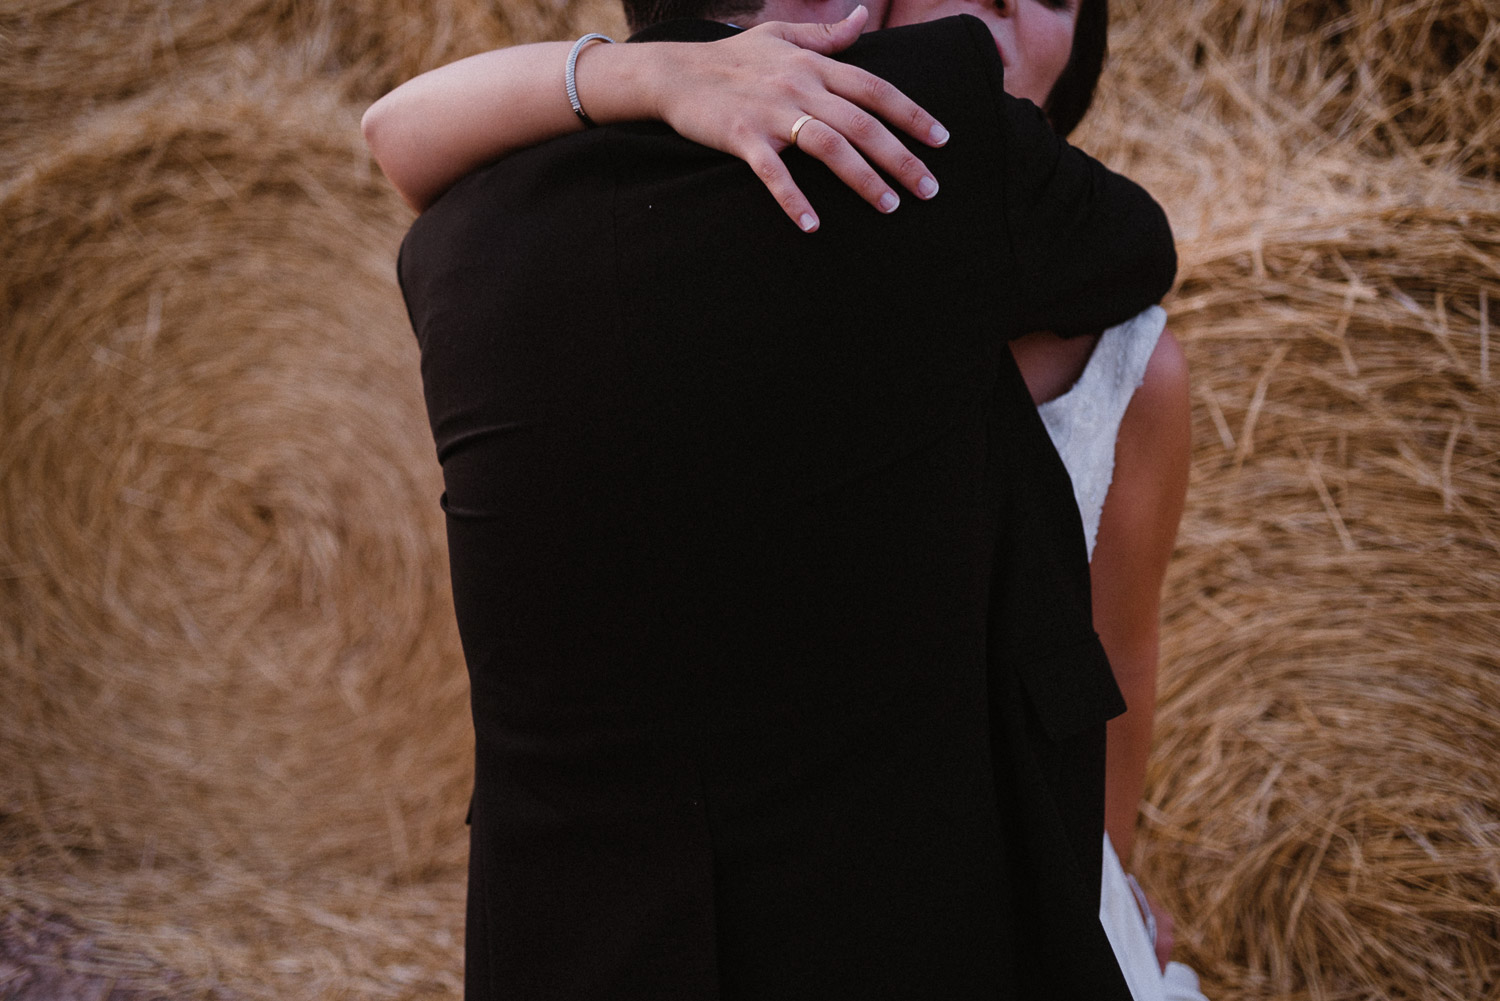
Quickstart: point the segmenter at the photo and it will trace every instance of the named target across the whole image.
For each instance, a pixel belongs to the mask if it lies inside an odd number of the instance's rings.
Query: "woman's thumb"
[[[841,51],[857,40],[868,20],[869,13],[864,4],[859,4],[844,19],[832,23],[799,25],[782,36],[800,46],[826,55]]]

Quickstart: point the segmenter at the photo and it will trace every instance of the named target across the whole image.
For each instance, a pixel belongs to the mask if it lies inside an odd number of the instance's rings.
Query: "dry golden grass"
[[[1132,4],[1114,41],[1113,83],[1086,139],[1146,181],[1167,205],[1181,238],[1182,280],[1169,308],[1194,368],[1195,454],[1189,505],[1167,591],[1160,726],[1137,865],[1181,920],[1181,943],[1216,999],[1471,999],[1500,997],[1500,385],[1490,353],[1500,308],[1500,188],[1495,183],[1500,12],[1477,2],[1394,4]],[[1466,32],[1474,45],[1466,56],[1450,40]]]
[[[56,128],[60,118],[97,110],[109,115],[117,101],[151,90],[169,89],[181,101],[192,101],[197,78],[260,66],[272,50],[292,77],[319,76],[349,101],[365,104],[419,71],[472,53],[507,44],[578,34],[602,23],[619,29],[623,19],[610,1],[504,3],[497,0],[453,0],[439,4],[415,0],[166,0],[8,0],[0,9],[0,120],[0,168],[7,168],[40,129]]]
[[[15,1],[0,16],[0,720],[0,907],[50,927],[78,926],[93,950],[69,965],[178,998],[452,998],[458,991],[469,732],[460,654],[451,623],[435,470],[392,254],[409,217],[373,171],[355,132],[364,101],[415,70],[491,44],[619,25],[600,0],[583,5],[393,0]],[[1180,238],[1182,280],[1169,305],[1195,371],[1193,488],[1167,595],[1160,732],[1136,868],[1177,914],[1182,948],[1221,1001],[1500,998],[1500,408],[1492,335],[1500,321],[1500,11],[1491,0],[1120,1],[1104,98],[1079,140],[1146,182],[1166,204]]]
[[[464,684],[447,591],[436,471],[417,384],[415,347],[393,284],[391,252],[406,217],[363,153],[355,109],[323,88],[272,72],[197,80],[193,102],[154,90],[91,120],[0,190],[0,255],[6,263],[4,360],[0,360],[0,564],[4,564],[0,754],[4,900],[40,913],[64,912],[99,933],[108,957],[149,958],[199,984],[253,985],[268,996],[383,996],[431,980],[452,987],[458,966],[452,942],[419,978],[391,973],[415,915],[458,919],[469,735]]]

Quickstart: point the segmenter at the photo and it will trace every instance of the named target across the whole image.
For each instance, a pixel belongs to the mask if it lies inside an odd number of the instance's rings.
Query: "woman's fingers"
[[[947,142],[949,133],[935,118],[893,84],[866,70],[824,58],[802,69],[808,76],[797,84],[809,93],[820,89],[839,96],[876,117],[892,124],[915,139],[930,146],[941,146]],[[862,26],[867,17],[862,6],[844,20],[831,24],[795,24],[769,21],[758,29],[824,56],[844,49],[858,37],[855,25]]]
[[[1171,915],[1160,907],[1148,897],[1147,902],[1156,919],[1157,934],[1154,946],[1159,967],[1164,972],[1170,960],[1175,943],[1175,922]]]
[[[896,210],[900,201],[899,196],[843,135],[827,123],[814,118],[803,126],[798,137],[797,148],[822,162],[847,185],[878,210],[887,213]]]
[[[747,153],[742,156],[777,201],[789,218],[805,232],[813,232],[818,228],[819,220],[811,205],[796,184],[781,157],[775,150],[767,146],[754,153]]]
[[[868,9],[861,3],[842,20],[830,23],[802,23],[768,22],[767,27],[769,31],[803,48],[826,55],[839,52],[857,40],[868,20]]]
[[[840,119],[840,128],[814,116],[798,129],[796,148],[821,162],[873,207],[885,214],[896,210],[901,198],[871,161],[921,199],[931,198],[938,191],[938,184],[922,162],[872,116],[848,105],[830,110],[830,116]],[[784,212],[807,233],[817,228],[818,218],[773,146],[759,145],[740,153],[783,208]]]
[[[892,84],[861,69],[827,57],[853,43],[869,18],[862,6],[844,20],[833,24],[766,23],[731,38],[674,56],[677,66],[660,100],[662,118],[688,138],[743,158],[755,171],[792,221],[808,232],[817,227],[817,216],[778,156],[791,144],[820,161],[875,208],[889,213],[900,204],[899,187],[923,199],[932,197],[939,187],[933,174],[896,134],[903,131],[929,146],[941,146],[949,136],[939,122]],[[814,116],[793,136],[791,127],[805,116]]]
[[[940,147],[948,141],[949,133],[935,118],[893,84],[865,70],[844,63],[830,62],[828,69],[828,89],[853,105],[893,125],[913,138],[929,146]]]
[[[921,159],[914,154],[878,119],[868,112],[846,102],[830,102],[822,122],[840,135],[853,150],[857,150],[869,163],[895,180],[897,184],[924,200],[936,194],[938,186],[934,176]],[[798,146],[833,167],[834,163],[799,141]],[[834,145],[829,151],[843,153]],[[842,171],[839,175],[848,179]]]

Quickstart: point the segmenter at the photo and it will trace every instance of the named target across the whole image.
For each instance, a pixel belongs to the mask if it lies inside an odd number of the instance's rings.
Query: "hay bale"
[[[9,904],[75,916],[121,955],[145,953],[201,978],[237,975],[283,996],[307,996],[305,963],[282,950],[294,940],[306,951],[393,907],[429,912],[430,890],[414,905],[400,903],[403,885],[461,872],[470,747],[465,685],[446,582],[437,470],[420,396],[415,347],[394,283],[393,252],[407,214],[371,168],[357,133],[357,111],[321,84],[299,84],[274,68],[265,74],[195,80],[194,102],[160,91],[119,107],[0,189],[0,255],[8,262],[0,297],[8,324],[0,352],[0,602],[8,627],[1,631],[0,833],[15,864],[0,887]],[[366,958],[387,943],[379,936],[353,947]]]
[[[590,6],[467,0],[433,9],[409,0],[128,0],[107,10],[75,0],[18,0],[0,12],[0,314],[0,719],[0,907],[86,936],[88,970],[173,997],[415,998],[457,994],[469,737],[461,661],[451,621],[434,464],[416,382],[414,346],[392,280],[393,247],[408,217],[372,171],[354,129],[364,101],[415,70],[500,41],[604,27]],[[1180,238],[1181,282],[1169,305],[1195,371],[1193,485],[1166,599],[1160,734],[1135,867],[1178,916],[1181,942],[1217,1000],[1492,997],[1500,988],[1500,729],[1499,410],[1490,336],[1500,313],[1500,187],[1495,180],[1496,18],[1487,0],[1285,0],[1118,1],[1113,62],[1082,142],[1149,185],[1166,204]]]
[[[0,129],[0,170],[25,161],[16,144],[28,144],[63,118],[86,114],[155,88],[170,87],[188,95],[199,80],[263,63],[269,54],[294,65],[294,78],[321,76],[351,101],[366,104],[401,82],[422,71],[469,54],[517,42],[574,36],[591,30],[623,31],[623,19],[616,5],[603,0],[568,3],[546,0],[500,3],[495,0],[452,0],[439,4],[405,0],[112,0],[107,4],[70,0],[11,0],[0,11]]]
[[[1193,368],[1195,449],[1189,504],[1167,587],[1159,729],[1136,865],[1179,919],[1179,940],[1216,999],[1488,998],[1500,983],[1500,656],[1500,387],[1490,357],[1491,319],[1500,296],[1500,188],[1474,180],[1477,151],[1459,142],[1424,149],[1378,138],[1408,121],[1393,113],[1381,86],[1325,92],[1326,107],[1308,103],[1314,45],[1372,37],[1416,14],[1443,19],[1464,4],[1370,6],[1348,15],[1336,35],[1288,42],[1284,29],[1315,7],[1195,3],[1187,10],[1125,10],[1101,113],[1087,137],[1163,197],[1181,239],[1182,275],[1169,307]],[[1361,59],[1351,81],[1389,80],[1397,62],[1430,65],[1413,54],[1348,45]],[[1458,121],[1472,96],[1430,112]]]
[[[1202,125],[1204,119],[1297,137],[1300,145],[1320,151],[1329,140],[1348,141],[1360,152],[1377,156],[1411,154],[1426,162],[1454,164],[1469,175],[1494,180],[1500,176],[1500,13],[1493,0],[1433,0],[1417,3],[1388,0],[1285,0],[1261,4],[1211,0],[1187,0],[1144,8],[1137,0],[1115,0],[1119,31],[1112,32],[1113,72],[1150,93],[1162,88],[1179,93],[1178,112],[1192,112],[1182,125]]]
[[[1239,8],[1221,3],[1204,20],[1196,49],[1217,43],[1228,60],[1254,60],[1256,78],[1268,77],[1328,133],[1354,138],[1362,147],[1380,154],[1415,152],[1429,158],[1456,161],[1467,171],[1494,179],[1500,176],[1500,20],[1493,0],[1441,0],[1423,3],[1401,3],[1385,0],[1294,0]]]
[[[1500,393],[1480,377],[1478,305],[1487,277],[1473,261],[1446,276],[1469,294],[1432,292],[1418,309],[1384,260],[1355,261],[1352,280],[1339,274],[1338,249],[1309,242],[1266,247],[1268,279],[1255,283],[1247,261],[1236,288],[1265,290],[1249,304],[1206,292],[1230,267],[1184,285],[1216,303],[1180,315],[1197,375],[1193,499],[1175,559],[1165,612],[1164,683],[1141,862],[1152,884],[1187,919],[1182,938],[1222,995],[1245,999],[1486,997],[1500,982],[1500,874],[1494,865],[1500,848],[1500,742],[1496,510]],[[1325,289],[1277,287],[1276,277],[1311,258]]]

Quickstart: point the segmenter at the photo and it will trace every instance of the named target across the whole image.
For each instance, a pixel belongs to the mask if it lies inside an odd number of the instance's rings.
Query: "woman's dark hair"
[[[1070,134],[1083,118],[1091,105],[1107,51],[1108,0],[1080,0],[1069,60],[1047,97],[1044,109],[1055,131],[1064,137]]]

